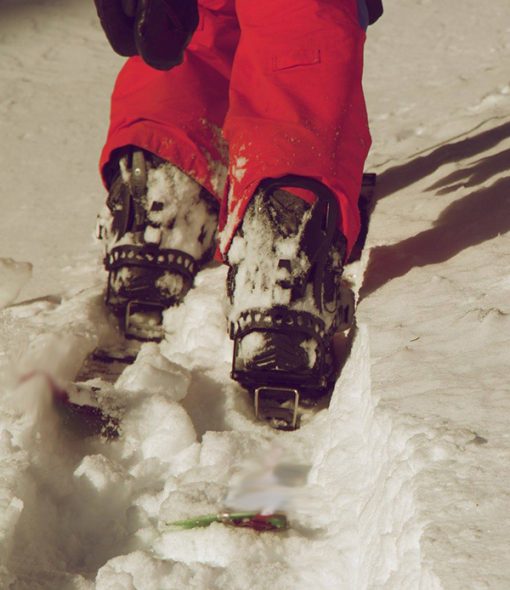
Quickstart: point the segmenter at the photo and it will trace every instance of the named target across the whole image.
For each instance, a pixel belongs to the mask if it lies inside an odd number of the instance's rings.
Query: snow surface
[[[251,406],[240,388],[228,379],[232,346],[226,335],[225,268],[211,268],[201,272],[184,305],[165,314],[167,339],[159,348],[149,344],[115,386],[124,415],[120,440],[83,439],[64,428],[53,410],[45,370],[62,384],[73,378],[90,350],[115,340],[115,331],[100,302],[104,280],[99,251],[90,238],[104,195],[96,174],[96,160],[106,128],[109,91],[121,60],[109,51],[91,5],[77,0],[3,0],[1,30],[0,156],[6,170],[1,187],[0,256],[33,263],[33,280],[20,292],[22,301],[0,312],[0,588],[20,590],[292,589],[507,589],[510,585],[508,542],[510,535],[510,456],[508,367],[510,355],[509,204],[510,100],[508,69],[510,6],[506,0],[493,0],[489,10],[476,1],[392,0],[381,23],[369,31],[365,80],[374,144],[367,169],[379,173],[378,198],[363,260],[348,270],[361,293],[357,320],[362,324],[329,408],[307,418],[301,431],[280,434],[254,421]],[[218,509],[243,476],[246,464],[261,457],[311,468],[289,513],[294,527],[284,534],[260,534],[216,524],[207,529],[176,532],[166,522]],[[1,287],[11,301],[27,274],[16,271],[6,275]]]
[[[16,300],[22,289],[31,279],[33,267],[31,263],[18,262],[10,258],[0,258],[0,309],[1,309],[11,304]]]

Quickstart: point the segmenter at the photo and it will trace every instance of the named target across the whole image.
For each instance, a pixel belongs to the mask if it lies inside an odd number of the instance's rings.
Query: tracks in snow
[[[129,391],[118,392],[125,397],[127,410],[122,438],[114,443],[79,439],[63,430],[53,412],[44,383],[35,381],[4,395],[6,409],[0,416],[3,466],[2,503],[10,509],[0,532],[5,540],[0,555],[0,578],[4,587],[22,590],[36,587],[107,590],[129,578],[133,588],[173,588],[191,584],[208,589],[327,588],[441,588],[423,561],[419,542],[424,526],[414,490],[428,438],[422,427],[378,404],[371,392],[367,329],[362,328],[356,339],[353,351],[335,390],[331,405],[294,433],[279,433],[253,421],[251,410],[239,388],[228,380],[228,341],[224,329],[223,309],[216,292],[223,283],[223,268],[203,272],[189,302],[166,318],[168,323],[179,318],[181,336],[162,346],[163,352],[184,367],[143,365]],[[258,535],[217,525],[205,530],[170,533],[161,525],[165,520],[218,507],[233,473],[244,460],[272,452],[276,448],[312,466],[309,482],[292,518],[295,526],[285,535]],[[49,363],[57,377],[70,379],[91,349],[107,337],[97,291],[82,294],[23,323],[23,337],[29,342],[24,362]],[[197,307],[209,314],[206,329]],[[174,400],[189,391],[182,404]],[[208,342],[217,342],[207,356]]]

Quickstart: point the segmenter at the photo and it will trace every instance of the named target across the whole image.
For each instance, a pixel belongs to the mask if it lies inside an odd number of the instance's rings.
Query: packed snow
[[[232,348],[227,332],[226,268],[219,266],[202,270],[184,304],[165,313],[165,342],[142,345],[136,361],[108,390],[108,401],[122,414],[120,438],[84,437],[64,426],[52,403],[52,382],[67,388],[92,350],[119,342],[116,327],[101,303],[105,279],[100,249],[91,239],[95,217],[106,197],[96,173],[96,160],[107,126],[109,93],[121,60],[111,53],[96,20],[93,4],[72,0],[3,0],[1,31],[0,155],[10,173],[3,178],[0,242],[0,336],[0,588],[11,590],[65,590],[266,589],[506,590],[510,585],[508,554],[510,449],[508,368],[510,358],[509,203],[510,101],[508,70],[510,4],[495,0],[488,10],[474,0],[453,3],[413,0],[387,2],[385,17],[368,34],[365,80],[374,145],[366,168],[379,174],[377,198],[363,259],[346,270],[359,292],[358,329],[350,357],[338,381],[329,407],[306,415],[298,432],[277,432],[255,421],[249,397],[229,377]],[[210,528],[178,531],[168,523],[226,507],[286,508],[292,526],[287,532],[261,533],[214,524]]]

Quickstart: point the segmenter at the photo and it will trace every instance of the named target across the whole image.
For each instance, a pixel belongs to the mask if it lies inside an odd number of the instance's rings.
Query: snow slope
[[[360,288],[359,320],[362,326],[330,405],[294,433],[279,433],[254,422],[248,399],[228,377],[231,348],[225,325],[224,267],[202,271],[184,306],[166,314],[167,342],[144,346],[135,366],[120,378],[114,395],[124,415],[121,439],[112,443],[79,437],[63,428],[50,403],[47,381],[37,371],[42,368],[62,383],[73,378],[88,352],[116,337],[100,303],[104,275],[90,234],[104,195],[96,175],[96,159],[107,124],[108,95],[120,60],[108,50],[90,4],[72,0],[4,0],[1,5],[0,122],[0,157],[8,171],[1,184],[0,255],[3,259],[2,302],[9,305],[28,277],[29,265],[7,263],[9,257],[33,263],[33,280],[22,290],[23,303],[9,306],[0,315],[0,588],[13,589],[271,589],[507,589],[510,585],[508,557],[510,448],[508,431],[509,291],[508,269],[510,110],[508,69],[510,5],[503,0],[492,2],[489,11],[473,0],[446,3],[430,0],[388,1],[386,16],[370,33],[365,80],[374,140],[368,168],[379,173],[378,202],[372,220],[364,260],[348,270]],[[288,510],[294,526],[288,533],[262,535],[215,525],[203,530],[175,532],[165,522],[217,509],[249,460],[269,464],[284,461],[311,466],[308,481]]]

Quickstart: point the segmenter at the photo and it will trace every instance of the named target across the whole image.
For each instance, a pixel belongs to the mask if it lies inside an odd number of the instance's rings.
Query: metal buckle
[[[124,321],[124,330],[126,338],[132,338],[146,340],[161,340],[164,335],[164,330],[162,325],[165,306],[159,303],[155,302],[135,300],[130,300],[126,305]],[[146,315],[154,313],[154,311],[159,311],[157,325],[140,327],[133,321],[134,314],[140,313]]]
[[[276,423],[276,427],[281,429],[294,430],[297,428],[298,420],[298,413],[300,398],[300,394],[298,389],[294,388],[274,386],[263,386],[255,389],[254,402],[256,418]],[[284,404],[291,402],[291,407],[286,407]],[[282,426],[278,425],[283,422]]]

